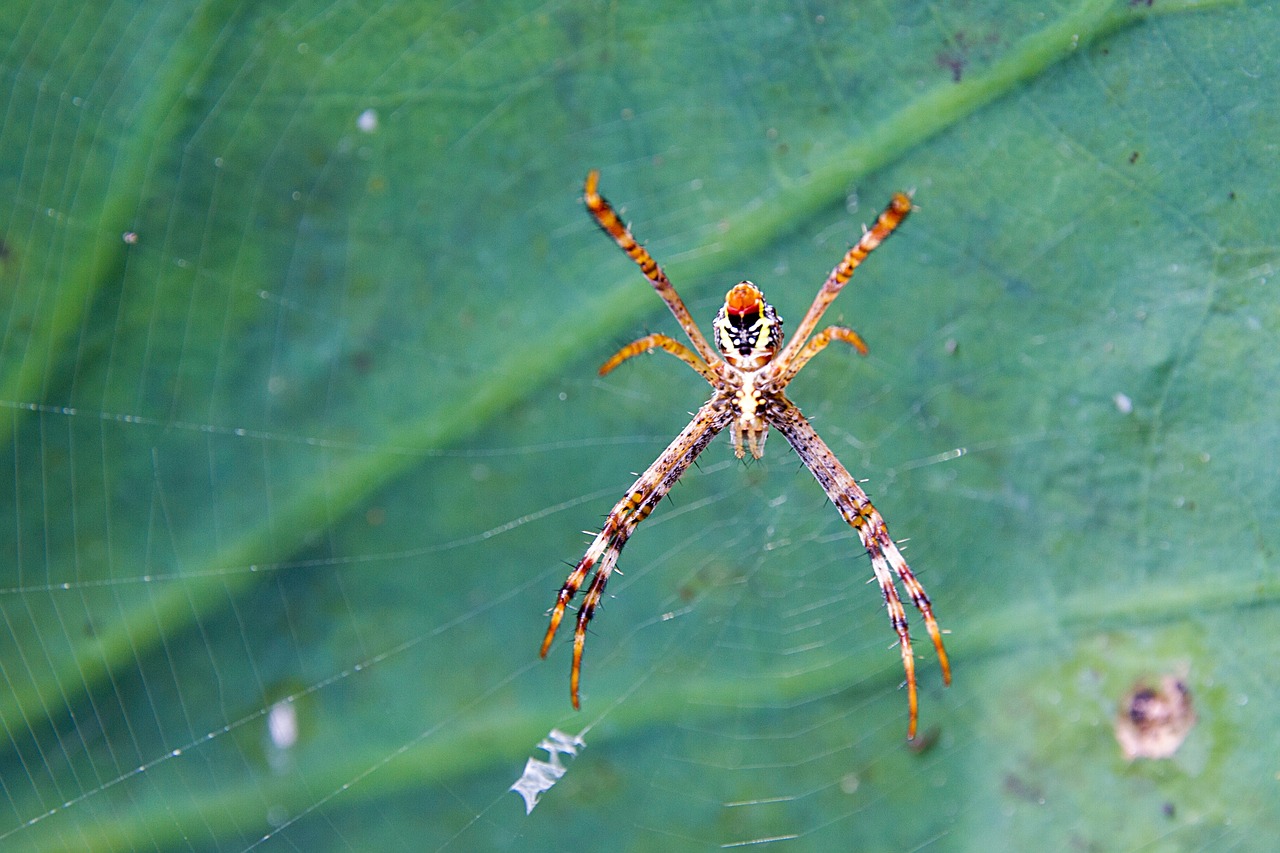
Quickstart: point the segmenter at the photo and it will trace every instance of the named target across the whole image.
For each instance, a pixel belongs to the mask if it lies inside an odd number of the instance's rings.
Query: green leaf
[[[0,15],[0,72],[10,99],[0,126],[0,398],[14,486],[0,502],[1,840],[28,849],[243,849],[263,840],[295,849],[554,849],[586,837],[609,849],[702,848],[784,838],[807,849],[1248,849],[1280,834],[1269,665],[1277,655],[1280,375],[1275,139],[1280,138],[1274,3],[1085,1],[1073,4],[712,5],[295,3],[281,9],[210,2],[120,5],[10,3]],[[794,326],[826,273],[896,189],[913,189],[920,209],[866,264],[829,314],[868,338],[867,360],[834,346],[808,366],[789,392],[872,496],[930,593],[953,655],[954,685],[945,691],[926,640],[920,649],[922,750],[908,749],[901,666],[860,546],[779,436],[747,467],[719,439],[630,542],[586,646],[581,714],[569,709],[567,638],[537,661],[546,608],[591,529],[707,395],[702,379],[663,354],[595,378],[597,364],[638,334],[680,332],[641,275],[580,210],[581,178],[596,166],[606,194],[669,273],[704,329],[729,284],[751,277]],[[1125,693],[1171,672],[1187,682],[1199,721],[1173,759],[1124,761],[1111,730]],[[551,728],[581,733],[586,744],[530,816],[509,788]]]

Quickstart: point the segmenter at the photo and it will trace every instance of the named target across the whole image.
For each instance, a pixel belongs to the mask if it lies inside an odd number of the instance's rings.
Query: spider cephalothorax
[[[772,305],[765,301],[760,290],[751,281],[742,281],[727,293],[724,303],[717,314],[713,324],[716,346],[729,364],[741,370],[751,371],[759,369],[772,360],[781,346],[783,337],[782,322]]]
[[[731,288],[714,322],[715,350],[707,341],[661,268],[635,239],[597,191],[598,173],[593,170],[587,177],[584,202],[599,225],[638,264],[688,336],[693,349],[662,333],[647,335],[622,348],[599,369],[602,375],[635,355],[661,348],[685,362],[712,385],[712,395],[690,422],[615,505],[604,525],[559,590],[540,652],[546,656],[566,608],[592,575],[576,618],[571,676],[571,696],[574,707],[579,707],[579,680],[586,628],[600,602],[609,577],[629,536],[719,432],[728,427],[736,455],[760,458],[770,426],[782,433],[861,541],[868,555],[899,643],[909,697],[909,738],[915,735],[917,724],[917,692],[914,657],[905,611],[894,580],[900,581],[924,621],[938,657],[945,684],[950,684],[949,663],[928,596],[889,535],[883,519],[859,486],[783,391],[801,368],[833,340],[844,341],[865,355],[866,345],[855,331],[835,325],[813,334],[823,314],[858,266],[907,216],[913,207],[908,195],[900,192],[830,274],[790,341],[783,347],[782,321],[755,285],[746,280]]]

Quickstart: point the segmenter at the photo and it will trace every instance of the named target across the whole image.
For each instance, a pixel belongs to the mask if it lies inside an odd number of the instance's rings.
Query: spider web
[[[0,509],[0,842],[21,849],[553,849],[587,837],[606,847],[975,848],[1246,849],[1280,832],[1267,671],[1275,655],[1279,379],[1274,141],[1278,137],[1272,4],[1063,4],[1010,13],[1003,4],[907,5],[865,13],[786,4],[653,7],[643,15],[581,2],[460,8],[326,0],[270,9],[212,4],[9,4],[0,15],[6,108],[0,119],[0,409],[13,485]],[[780,436],[749,466],[718,440],[629,544],[587,644],[581,714],[569,710],[567,643],[536,659],[547,607],[590,529],[706,396],[703,381],[671,358],[638,359],[601,381],[593,369],[615,346],[649,330],[677,331],[641,278],[579,208],[578,182],[590,166],[705,325],[729,283],[751,277],[794,325],[826,272],[894,189],[915,187],[922,209],[865,265],[831,313],[869,339],[869,359],[835,346],[806,368],[789,392],[877,503],[948,627],[957,683],[945,691],[926,641],[920,660],[922,742],[908,748],[901,666],[865,554]],[[1172,760],[1125,763],[1110,731],[1118,703],[1137,681],[1185,677],[1200,721]],[[510,790],[529,759],[543,761],[535,809]]]

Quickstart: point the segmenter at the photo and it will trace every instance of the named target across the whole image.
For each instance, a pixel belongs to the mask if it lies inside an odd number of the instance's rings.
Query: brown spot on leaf
[[[1142,683],[1136,684],[1122,700],[1115,722],[1115,736],[1127,760],[1138,758],[1162,759],[1172,757],[1195,725],[1197,719],[1185,681],[1180,676],[1166,675],[1161,678],[1158,686]]]

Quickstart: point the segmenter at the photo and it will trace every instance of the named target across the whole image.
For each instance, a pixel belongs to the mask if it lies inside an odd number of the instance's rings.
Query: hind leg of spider
[[[783,398],[783,405],[770,413],[770,423],[783,434],[821,485],[843,518],[856,532],[870,559],[888,611],[891,625],[898,637],[906,679],[910,712],[908,738],[914,738],[917,729],[918,701],[914,656],[905,611],[894,582],[895,573],[903,581],[915,604],[924,617],[937,650],[946,683],[950,683],[950,669],[928,598],[890,536],[883,519],[860,486],[795,406]]]
[[[948,657],[942,639],[942,634],[932,611],[931,600],[896,546],[888,536],[884,529],[881,545],[888,560],[910,597],[915,608],[920,612],[936,652],[945,685],[951,685],[951,674]]]
[[[571,699],[574,707],[579,709],[579,686],[581,665],[587,626],[599,605],[607,582],[629,537],[651,512],[710,442],[729,422],[732,415],[719,399],[714,398],[700,409],[685,428],[637,480],[611,511],[603,526],[560,589],[540,651],[542,657],[546,656],[568,605],[578,593],[589,574],[595,571],[576,617],[571,677]]]
[[[556,600],[551,612],[549,625],[540,649],[540,656],[545,658],[568,605],[577,594],[586,578],[601,558],[612,546],[611,541],[618,530],[615,518],[617,507],[606,523],[604,529],[598,534],[587,551],[574,568],[557,593]]]
[[[874,574],[882,592],[892,628],[897,634],[908,692],[909,714],[908,740],[914,739],[917,730],[918,716],[918,693],[913,650],[905,610],[893,581],[888,562],[882,553],[873,552],[869,549]]]
[[[582,656],[585,645],[587,627],[600,603],[608,580],[615,567],[621,550],[620,546],[606,554],[591,581],[577,615],[574,636],[570,685],[571,689],[571,701],[575,709],[580,708],[579,689]]]
[[[594,566],[594,573],[576,617],[572,666],[570,683],[572,704],[575,709],[580,709],[579,688],[581,663],[587,626],[599,604],[609,577],[614,569],[629,531],[624,532],[612,515],[588,551],[576,566],[559,592],[540,651],[540,656],[545,658],[560,624],[567,605],[574,598]],[[647,508],[636,513],[630,503],[639,493],[632,493],[623,501],[632,507],[628,514],[632,520],[626,527],[632,530],[648,513]]]

